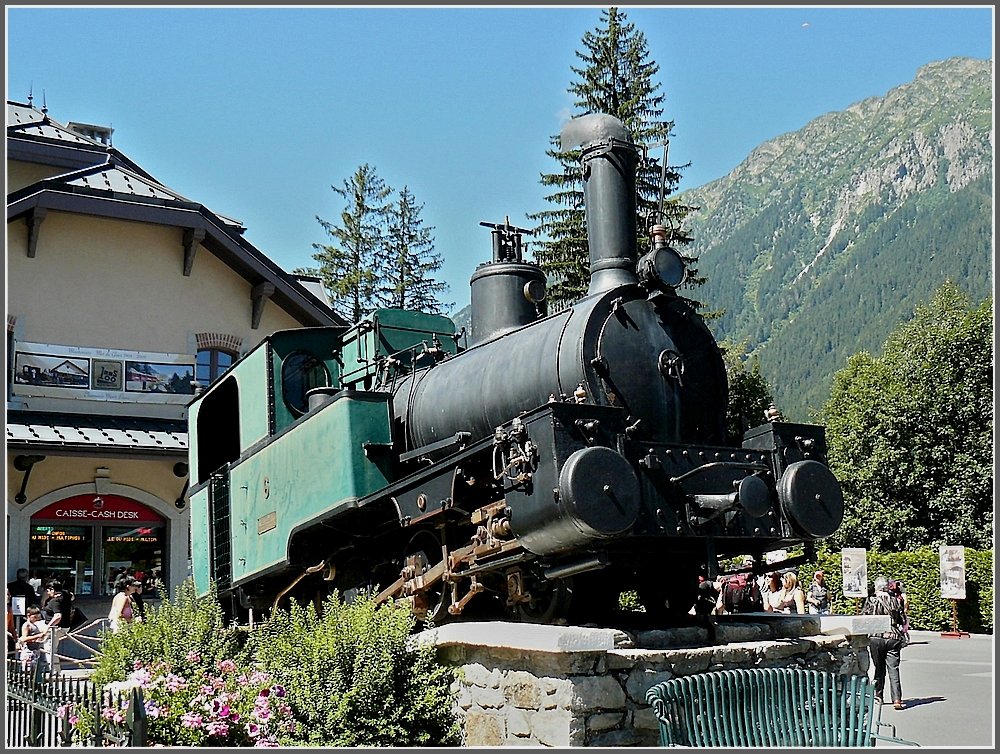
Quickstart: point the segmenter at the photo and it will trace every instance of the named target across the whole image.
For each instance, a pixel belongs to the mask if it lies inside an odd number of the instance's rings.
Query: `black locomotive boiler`
[[[212,581],[237,610],[266,611],[286,598],[316,599],[335,589],[348,597],[360,588],[374,589],[380,600],[407,600],[420,618],[439,622],[460,616],[505,615],[527,621],[601,620],[615,609],[621,591],[636,590],[649,616],[668,620],[687,614],[695,599],[698,572],[713,574],[720,557],[794,547],[833,534],[844,516],[840,486],[826,465],[824,430],[820,426],[771,421],[747,433],[740,448],[726,442],[727,378],[719,346],[690,301],[676,294],[685,273],[683,259],[665,243],[663,227],[652,227],[650,248],[638,258],[635,221],[637,149],[617,118],[595,113],[570,121],[561,134],[563,148],[581,149],[591,274],[587,296],[552,316],[544,313],[545,276],[522,258],[520,232],[508,224],[493,226],[493,260],[479,266],[471,280],[472,333],[464,348],[448,318],[398,310],[380,310],[348,330],[320,328],[274,333],[190,404],[192,555],[195,582],[203,593]]]

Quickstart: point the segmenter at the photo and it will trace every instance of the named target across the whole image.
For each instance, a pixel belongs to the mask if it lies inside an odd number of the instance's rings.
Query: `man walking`
[[[890,631],[869,636],[869,651],[874,669],[874,678],[877,697],[884,704],[884,686],[887,673],[894,706],[897,710],[905,709],[902,695],[899,668],[904,641],[902,604],[900,600],[888,593],[888,581],[883,575],[875,579],[875,593],[866,600],[862,613],[868,615],[888,615],[890,619]]]

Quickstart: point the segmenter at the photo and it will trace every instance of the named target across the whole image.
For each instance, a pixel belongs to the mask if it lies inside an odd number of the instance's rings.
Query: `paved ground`
[[[994,636],[976,635],[959,639],[942,637],[939,632],[912,631],[910,645],[903,649],[900,675],[906,709],[897,712],[889,703],[883,709],[882,720],[894,724],[899,737],[918,742],[921,746],[949,749],[968,747],[995,748]]]

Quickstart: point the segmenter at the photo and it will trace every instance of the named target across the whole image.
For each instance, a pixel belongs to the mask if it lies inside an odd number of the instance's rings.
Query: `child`
[[[21,636],[17,643],[19,650],[19,657],[25,669],[29,668],[38,660],[43,657],[44,643],[48,637],[48,627],[46,623],[41,617],[41,610],[36,606],[32,606],[26,609],[26,620],[22,627]]]

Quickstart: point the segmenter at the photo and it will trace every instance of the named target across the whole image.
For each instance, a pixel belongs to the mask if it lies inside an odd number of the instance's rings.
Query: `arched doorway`
[[[69,496],[46,506],[30,517],[29,571],[43,580],[57,578],[70,590],[81,596],[102,596],[112,593],[114,579],[117,573],[128,570],[151,585],[154,578],[169,584],[163,565],[170,559],[163,557],[167,551],[167,520],[151,508],[131,498],[114,494],[99,495],[89,493]]]

